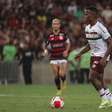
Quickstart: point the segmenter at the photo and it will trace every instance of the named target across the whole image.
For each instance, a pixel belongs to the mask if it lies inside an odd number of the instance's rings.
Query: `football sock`
[[[107,99],[107,96],[106,96],[104,88],[103,88],[99,90],[100,97],[104,99]]]
[[[62,76],[60,76],[62,81],[64,82],[66,79],[66,75]]]
[[[62,89],[61,88],[61,84],[60,86],[61,82],[60,84],[60,78],[61,77],[57,76],[55,78],[55,83],[58,90]]]
[[[111,100],[112,100],[112,95],[109,89],[107,89],[109,88],[105,89],[105,93],[108,99]]]

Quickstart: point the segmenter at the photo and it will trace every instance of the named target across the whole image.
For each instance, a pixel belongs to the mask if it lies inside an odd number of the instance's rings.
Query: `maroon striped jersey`
[[[48,36],[47,41],[47,45],[46,43],[47,46],[47,50],[48,48],[50,60],[65,59],[67,58],[63,56],[63,53],[66,49],[66,44],[69,39],[65,33],[61,32],[57,35],[55,35],[52,33]]]

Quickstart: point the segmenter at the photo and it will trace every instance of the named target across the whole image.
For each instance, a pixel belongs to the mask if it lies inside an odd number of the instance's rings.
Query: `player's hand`
[[[68,51],[66,50],[63,52],[63,56],[66,57],[68,56]]]
[[[42,55],[45,56],[49,55],[48,54],[48,51],[45,49]]]
[[[102,66],[106,66],[107,62],[107,59],[106,58],[102,58],[100,61],[100,63]]]

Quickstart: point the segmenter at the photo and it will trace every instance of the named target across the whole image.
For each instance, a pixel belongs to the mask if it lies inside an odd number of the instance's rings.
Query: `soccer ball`
[[[63,108],[64,104],[63,98],[59,97],[60,96],[56,96],[52,98],[50,104],[52,108]]]

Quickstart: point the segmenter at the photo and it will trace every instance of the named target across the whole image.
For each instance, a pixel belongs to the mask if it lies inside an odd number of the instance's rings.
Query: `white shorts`
[[[50,64],[54,64],[59,65],[57,64],[67,63],[67,60],[63,59],[61,60],[52,60],[51,59]]]

